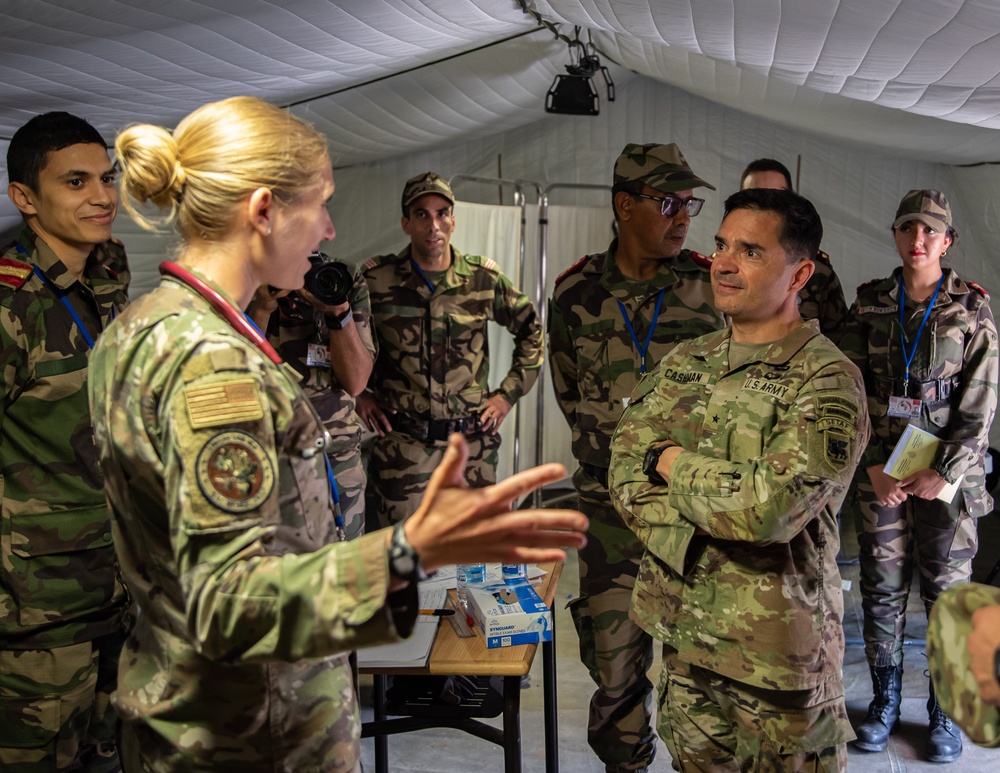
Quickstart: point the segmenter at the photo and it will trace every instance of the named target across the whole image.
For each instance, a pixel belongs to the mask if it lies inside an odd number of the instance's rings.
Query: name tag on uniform
[[[895,396],[889,396],[888,410],[887,412],[889,417],[910,418],[919,418],[921,407],[921,399]]]
[[[307,350],[307,366],[311,367],[330,368],[330,355],[328,346],[315,343],[309,343]]]

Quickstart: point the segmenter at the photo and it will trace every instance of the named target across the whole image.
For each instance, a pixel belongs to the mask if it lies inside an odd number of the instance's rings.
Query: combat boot
[[[938,763],[949,763],[955,761],[961,756],[963,749],[963,744],[960,731],[947,716],[937,702],[932,684],[928,702],[929,730],[927,742],[925,748],[925,756],[928,761]]]
[[[902,671],[900,667],[892,665],[881,667],[871,667],[874,698],[863,721],[856,729],[857,738],[854,743],[858,749],[868,752],[880,752],[885,750],[888,744],[889,735],[898,729],[900,721],[900,714]]]

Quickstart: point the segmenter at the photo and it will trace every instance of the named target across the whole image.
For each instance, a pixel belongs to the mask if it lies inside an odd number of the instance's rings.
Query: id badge
[[[311,367],[330,368],[330,360],[329,347],[327,346],[315,343],[309,343],[307,350],[307,366]]]
[[[923,402],[917,398],[913,398],[894,396],[889,396],[888,411],[888,416],[895,417],[913,419],[920,417],[921,403]]]

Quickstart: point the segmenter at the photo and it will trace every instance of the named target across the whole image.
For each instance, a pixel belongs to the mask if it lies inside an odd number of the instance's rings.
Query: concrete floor
[[[870,755],[849,747],[848,771],[870,773],[892,773],[952,770],[967,773],[997,773],[1000,769],[1000,749],[982,749],[967,740],[962,758],[950,767],[925,762],[922,758],[926,729],[927,672],[924,648],[919,645],[906,647],[901,731],[892,736],[887,751]],[[577,639],[565,602],[576,595],[578,589],[576,556],[569,556],[557,594],[556,612],[560,770],[566,773],[603,773],[604,767],[588,747],[586,737],[588,702],[594,687],[578,658]],[[390,772],[441,773],[448,771],[491,773],[503,771],[502,749],[456,730],[443,729],[392,736],[389,740]],[[544,746],[540,657],[536,660],[522,695],[521,725],[523,770],[528,773],[544,770]],[[871,697],[871,681],[861,645],[847,646],[844,674],[849,713],[855,724],[863,718]],[[974,564],[974,579],[983,580],[1000,556],[1000,513],[980,519],[980,551]],[[861,637],[861,614],[857,565],[844,565],[841,574],[851,585],[846,594],[845,634],[849,637]],[[923,639],[927,624],[916,592],[910,598],[907,638]],[[362,680],[363,719],[371,719],[371,677]],[[374,772],[374,741],[362,740],[363,769]],[[661,741],[652,771],[670,771],[669,755]],[[844,556],[856,555],[856,545],[845,539]],[[659,666],[657,661],[651,676],[655,685]]]

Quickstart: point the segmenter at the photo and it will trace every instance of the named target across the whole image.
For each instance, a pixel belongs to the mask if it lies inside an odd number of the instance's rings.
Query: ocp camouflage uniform
[[[993,748],[1000,747],[1000,708],[982,701],[978,682],[972,672],[968,642],[972,629],[972,615],[978,608],[1000,605],[1000,588],[976,583],[968,583],[942,591],[930,612],[926,639],[929,670],[936,694],[943,709],[976,744]]]
[[[88,259],[82,280],[78,282],[44,241],[26,226],[0,261],[0,354],[4,379],[3,405],[0,411],[0,525],[0,769],[13,772],[67,769],[74,763],[94,772],[118,770],[115,718],[109,703],[126,622],[128,599],[118,574],[102,478],[95,455],[86,390],[88,343],[54,288],[70,301],[90,335],[95,338],[126,303],[123,286],[100,265],[95,252]],[[52,286],[32,272],[36,266]]]
[[[859,533],[865,648],[871,666],[901,665],[903,633],[915,548],[920,572],[921,597],[928,611],[940,592],[951,585],[968,580],[978,541],[974,518],[992,511],[992,499],[985,489],[984,458],[997,401],[998,352],[996,328],[985,291],[960,278],[948,268],[910,367],[909,396],[923,399],[919,418],[898,418],[887,415],[890,395],[903,396],[902,383],[905,370],[900,340],[899,303],[900,267],[890,277],[861,285],[841,339],[841,348],[865,374],[869,410],[873,424],[873,437],[863,457],[856,480],[862,524]],[[942,439],[933,467],[948,483],[965,476],[953,503],[911,497],[898,507],[880,506],[865,469],[886,462],[906,424],[912,423]],[[911,345],[928,303],[905,303],[907,348]]]
[[[347,538],[353,539],[364,533],[365,505],[364,499],[366,479],[360,451],[362,426],[355,412],[355,398],[342,388],[330,364],[330,333],[323,314],[295,293],[279,300],[279,309],[272,314],[267,331],[268,338],[282,356],[300,375],[300,385],[320,417],[330,437],[327,453],[333,466]],[[371,327],[371,311],[367,287],[362,276],[357,273],[348,299],[359,338],[374,360],[377,352]]]
[[[822,333],[837,344],[841,330],[847,318],[848,307],[841,284],[833,268],[828,254],[819,249],[814,258],[814,272],[806,284],[798,293],[800,314],[803,319],[818,319]]]
[[[591,746],[605,763],[642,767],[652,762],[656,741],[651,725],[652,685],[647,675],[653,656],[651,638],[630,620],[627,612],[643,546],[614,510],[607,487],[611,437],[626,402],[640,378],[641,363],[617,304],[624,303],[638,339],[645,342],[660,291],[666,289],[644,363],[650,368],[679,342],[722,328],[725,322],[715,309],[706,260],[684,249],[676,258],[664,261],[656,275],[646,283],[625,277],[613,259],[618,246],[615,239],[606,252],[587,256],[558,279],[548,314],[550,364],[556,398],[573,431],[573,455],[581,463],[572,480],[579,494],[579,507],[590,519],[587,546],[579,551],[580,595],[570,606],[579,637],[581,658],[598,687],[591,701],[588,735]]]
[[[95,348],[90,367],[90,391],[98,451],[105,476],[122,570],[142,610],[127,642],[114,703],[126,724],[126,762],[137,752],[146,771],[358,771],[360,721],[347,658],[346,651],[408,635],[417,612],[414,587],[388,598],[389,573],[384,531],[346,542],[336,542],[324,459],[325,432],[289,365],[277,366],[237,332],[196,292],[169,277],[116,320]]]
[[[383,526],[402,519],[415,511],[432,472],[442,458],[450,432],[462,432],[470,441],[466,480],[472,488],[494,484],[501,436],[482,431],[477,419],[491,393],[500,395],[512,405],[535,384],[542,361],[542,334],[533,303],[521,293],[488,257],[465,255],[452,247],[452,264],[444,272],[424,271],[435,287],[433,292],[412,265],[409,244],[401,253],[368,260],[362,273],[368,286],[379,352],[369,384],[377,399],[397,412],[389,417],[394,430],[375,441],[369,466],[369,494]],[[498,389],[490,391],[487,323],[492,320],[504,326],[515,337],[511,367]]]
[[[735,756],[745,771],[753,759],[760,769],[793,770],[810,758],[822,766],[844,769],[847,741],[854,736],[845,709],[841,672],[844,648],[836,515],[869,433],[860,374],[811,321],[802,323],[779,341],[762,345],[743,366],[729,368],[731,333],[729,329],[678,345],[638,387],[613,437],[610,480],[614,505],[645,546],[630,613],[641,626],[666,645],[659,691],[659,730],[671,752],[676,769],[718,770]],[[650,447],[668,439],[685,449],[673,463],[668,486],[653,484],[642,471],[643,456]]]

